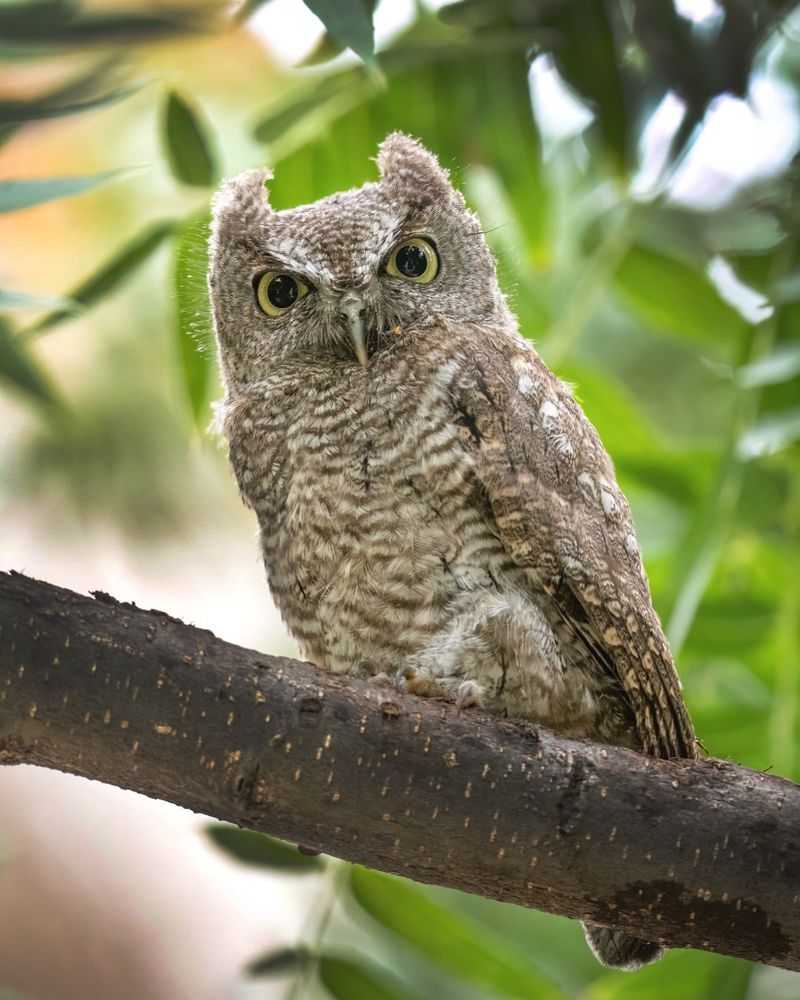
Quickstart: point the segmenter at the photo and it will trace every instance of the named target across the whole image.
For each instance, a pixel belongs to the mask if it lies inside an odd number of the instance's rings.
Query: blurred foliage
[[[218,46],[251,44],[247,19],[264,4],[250,0],[232,13],[224,4],[132,5],[126,9],[48,0],[0,4],[0,59],[43,81],[0,93],[0,140],[9,150],[40,130],[101,116],[114,135],[145,128],[141,109],[152,106],[152,194],[132,207],[122,182],[92,266],[68,288],[21,289],[0,274],[0,384],[11,389],[14,412],[30,413],[15,448],[16,470],[3,488],[33,504],[50,492],[88,519],[99,512],[142,538],[181,529],[189,497],[209,488],[193,463],[198,448],[215,450],[204,430],[219,391],[205,281],[209,194],[219,176],[266,160],[276,171],[271,200],[280,209],[353,186],[371,177],[369,161],[385,134],[396,127],[421,137],[449,169],[479,214],[522,330],[576,392],[615,460],[622,487],[631,499],[657,608],[665,619],[699,735],[712,753],[799,779],[800,728],[800,215],[798,160],[692,205],[672,195],[722,94],[751,100],[753,84],[768,79],[790,94],[795,126],[800,108],[800,19],[792,2],[721,0],[711,18],[690,23],[669,0],[466,0],[445,7],[439,17],[418,6],[413,24],[376,54],[369,0],[308,3],[327,31],[299,70],[279,71],[262,55],[245,107],[243,93],[230,94],[224,60],[204,67],[204,87],[163,70],[171,52],[213,38]],[[682,1000],[797,996],[796,978],[701,952],[680,952],[632,977],[600,969],[575,923],[298,854],[293,847],[217,825],[214,840],[241,861],[318,880],[318,905],[298,946],[261,958],[253,975],[289,977],[293,996],[619,999],[681,996]],[[66,197],[105,197],[143,160],[118,162],[113,141],[98,143],[89,170],[66,177],[58,168],[43,177],[0,180],[0,213],[46,212]],[[529,62],[556,71],[587,123],[553,139],[541,127],[546,108],[529,100]],[[684,115],[663,138],[659,168],[645,164],[647,128],[669,94],[683,101]],[[49,350],[54,340],[80,351],[91,373],[82,381]],[[53,229],[52,240],[69,253],[67,234]]]
[[[305,853],[279,840],[261,835],[253,831],[238,828],[229,824],[212,824],[207,827],[207,834],[214,843],[241,862],[268,868],[276,868],[299,874],[320,870],[323,863],[319,855]]]

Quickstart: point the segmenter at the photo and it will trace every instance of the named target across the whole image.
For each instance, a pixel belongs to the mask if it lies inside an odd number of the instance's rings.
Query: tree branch
[[[669,761],[646,759],[630,751],[571,740],[528,724],[512,723],[323,673],[311,665],[234,646],[157,611],[146,611],[99,594],[93,599],[15,574],[0,574],[0,762],[38,764],[112,783],[375,868],[560,914],[618,927],[671,946],[701,948],[800,971],[800,788],[785,780],[715,760]]]

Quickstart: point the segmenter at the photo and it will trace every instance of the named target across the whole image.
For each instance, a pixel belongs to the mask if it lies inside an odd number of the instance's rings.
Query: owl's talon
[[[459,685],[455,702],[456,706],[459,711],[471,707],[481,707],[483,703],[484,687],[473,680],[466,680]]]
[[[396,688],[400,691],[405,691],[410,690],[409,686],[409,682],[413,682],[419,673],[417,668],[409,664],[404,665],[402,663],[397,669],[394,676],[394,683]]]
[[[430,697],[436,694],[438,689],[434,680],[427,672],[412,664],[408,663],[399,666],[395,674],[395,686],[399,691],[425,697]]]

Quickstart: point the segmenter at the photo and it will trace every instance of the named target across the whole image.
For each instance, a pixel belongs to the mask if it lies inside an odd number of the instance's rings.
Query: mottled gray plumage
[[[652,605],[628,506],[601,441],[571,394],[520,336],[496,281],[494,263],[477,221],[430,152],[406,136],[393,134],[382,144],[378,158],[380,180],[299,208],[275,213],[268,205],[265,172],[249,172],[226,184],[216,198],[210,285],[226,392],[220,413],[242,495],[258,516],[263,554],[273,597],[305,657],[338,674],[386,674],[411,691],[536,721],[568,734],[619,744],[659,756],[695,756],[695,739],[667,644]],[[658,946],[600,928],[586,928],[588,940],[602,962],[632,969],[661,955]],[[385,272],[392,250],[411,237],[425,237],[437,250],[440,272],[426,285]],[[264,315],[253,287],[264,271],[296,275],[311,291],[277,317]],[[363,328],[366,365],[358,362],[350,338],[355,315]]]

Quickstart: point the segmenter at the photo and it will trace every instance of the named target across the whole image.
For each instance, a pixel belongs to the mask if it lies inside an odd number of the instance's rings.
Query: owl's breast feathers
[[[448,390],[456,368],[442,343],[424,360],[400,345],[373,361],[367,370],[356,365],[306,364],[285,368],[224,405],[223,419],[241,492],[259,517],[263,554],[273,598],[306,657],[329,669],[346,672],[363,660],[391,672],[403,656],[427,644],[446,625],[455,593],[491,584],[493,565],[507,559],[496,534],[486,529],[491,509],[472,471],[473,457],[461,445]]]
[[[655,756],[696,756],[695,740],[667,643],[652,605],[627,502],[617,485],[612,465],[596,433],[567,388],[513,330],[469,324],[442,324],[408,332],[392,348],[373,357],[369,368],[300,364],[283,368],[224,405],[223,418],[241,491],[260,519],[263,552],[273,596],[306,655],[333,670],[352,660],[384,661],[421,647],[446,623],[449,603],[461,589],[502,584],[524,591],[544,611],[567,657],[609,679],[632,713],[642,749]]]

